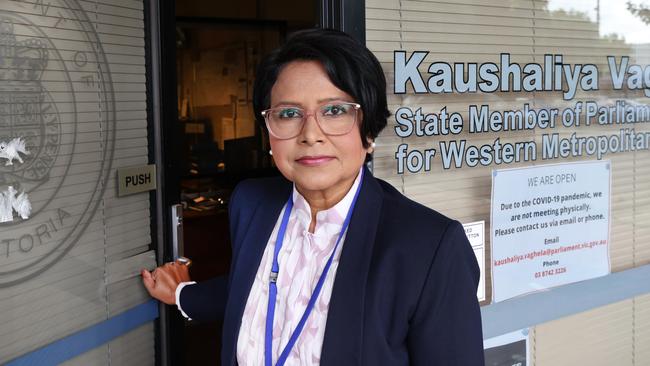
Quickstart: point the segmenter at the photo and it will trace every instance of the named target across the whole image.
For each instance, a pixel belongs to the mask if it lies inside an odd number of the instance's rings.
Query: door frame
[[[155,162],[157,190],[152,193],[151,208],[152,249],[156,251],[157,263],[161,264],[171,260],[172,237],[171,214],[170,207],[180,201],[180,180],[174,177],[179,170],[177,157],[181,147],[174,141],[174,136],[179,136],[181,129],[176,121],[177,111],[176,83],[175,0],[159,0],[155,1],[145,1],[145,18],[147,34],[145,34],[147,75],[148,79],[147,92],[148,132],[150,161]],[[181,364],[177,346],[170,342],[171,332],[176,327],[179,320],[171,307],[160,302],[159,309],[159,318],[156,323],[155,342],[156,365],[164,366]]]
[[[350,35],[364,45],[366,42],[365,9],[365,0],[316,0],[320,3],[318,7],[319,11],[320,27],[325,28],[330,28],[340,30]]]

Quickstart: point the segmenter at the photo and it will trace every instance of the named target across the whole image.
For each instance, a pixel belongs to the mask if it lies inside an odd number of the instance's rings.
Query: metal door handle
[[[172,227],[172,251],[173,258],[174,262],[179,256],[183,256],[184,252],[183,231],[183,208],[181,204],[176,204],[171,206],[171,221]]]

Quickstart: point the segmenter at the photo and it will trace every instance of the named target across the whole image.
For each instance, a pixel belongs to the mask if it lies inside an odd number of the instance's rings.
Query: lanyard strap
[[[272,269],[270,274],[269,291],[269,300],[267,308],[267,312],[265,332],[265,366],[272,366],[272,342],[275,305],[277,294],[277,288],[276,283],[279,271],[278,256],[280,249],[281,249],[293,204],[292,196],[290,196],[286,206],[276,240]],[[363,170],[360,171],[361,177],[356,191],[353,200],[347,213],[333,250],[328,259],[305,310],[300,320],[292,334],[287,344],[278,358],[276,366],[283,366],[291,350],[295,344],[316,302],[340,242],[349,225],[350,219],[361,188],[363,176]]]

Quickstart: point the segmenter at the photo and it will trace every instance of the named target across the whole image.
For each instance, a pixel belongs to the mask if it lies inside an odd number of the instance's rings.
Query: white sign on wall
[[[493,298],[495,302],[538,290],[606,275],[610,272],[608,250],[610,207],[610,161],[593,161],[499,170],[493,171],[492,190],[491,229]]]
[[[477,291],[477,296],[479,301],[485,301],[485,221],[479,221],[477,222],[463,224],[466,235],[471,245],[478,262],[480,270],[480,280]]]

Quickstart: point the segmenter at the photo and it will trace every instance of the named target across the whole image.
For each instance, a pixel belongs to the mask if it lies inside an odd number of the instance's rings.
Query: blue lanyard
[[[281,249],[293,204],[291,195],[285,209],[276,240],[272,269],[270,274],[269,293],[265,332],[265,366],[272,366],[272,342],[275,305],[277,294],[277,289],[276,282],[279,271],[278,254]],[[361,170],[361,177],[352,202],[347,214],[333,250],[326,264],[303,314],[300,320],[292,334],[287,344],[278,358],[276,366],[280,366],[284,365],[304,326],[315,304],[321,290],[339,244],[349,224],[352,213],[361,188],[363,176],[363,171]]]

